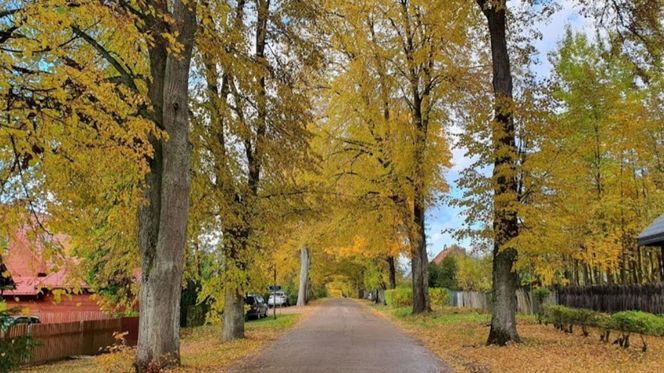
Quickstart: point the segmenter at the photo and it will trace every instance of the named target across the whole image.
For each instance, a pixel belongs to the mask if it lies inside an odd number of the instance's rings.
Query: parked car
[[[278,291],[269,295],[268,302],[268,306],[271,307],[277,306],[278,307],[285,307],[289,306],[288,297],[283,291]]]
[[[253,318],[258,319],[265,317],[267,317],[268,307],[265,302],[263,297],[259,295],[249,295],[245,297],[245,305],[249,306],[246,314],[246,318],[249,319]]]
[[[10,316],[3,320],[0,326],[0,330],[5,331],[12,325],[25,324],[40,324],[41,322],[39,316],[30,316],[14,315]]]

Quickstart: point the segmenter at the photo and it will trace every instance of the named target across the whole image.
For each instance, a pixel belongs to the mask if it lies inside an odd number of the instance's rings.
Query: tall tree
[[[213,296],[217,306],[223,308],[223,341],[244,338],[244,294],[256,280],[258,264],[270,257],[267,246],[279,224],[289,224],[286,215],[293,219],[297,214],[292,212],[294,200],[305,194],[298,182],[307,169],[311,168],[307,141],[309,137],[307,126],[311,118],[309,83],[320,63],[319,53],[313,49],[305,31],[315,14],[309,4],[297,0],[279,1],[258,0],[254,2],[237,1],[231,9],[225,1],[214,1],[206,3],[203,30],[198,42],[204,50],[196,70],[204,83],[195,104],[196,130],[193,137],[195,145],[195,180],[197,192],[193,202],[198,212],[195,224],[200,237],[221,232],[218,243],[220,279]],[[219,12],[230,8],[227,17],[217,18]]]
[[[446,189],[441,170],[450,164],[446,130],[449,112],[445,99],[453,100],[453,87],[464,73],[456,67],[465,65],[468,57],[464,48],[470,19],[468,9],[455,2],[404,1],[329,2],[333,35],[332,44],[346,68],[336,75],[331,90],[334,95],[329,108],[334,143],[341,145],[330,154],[337,155],[343,166],[337,177],[354,186],[342,189],[356,191],[361,201],[381,208],[373,210],[379,222],[396,222],[397,233],[393,242],[406,242],[412,266],[413,312],[420,313],[429,310],[427,287],[427,258],[425,227],[425,211],[437,194]]]
[[[309,285],[309,272],[310,264],[309,249],[305,247],[301,249],[300,262],[300,268],[299,281],[297,302],[297,306],[305,306],[308,301],[307,297],[309,297],[307,293]]]
[[[511,241],[518,236],[518,212],[517,167],[517,152],[513,111],[513,92],[512,75],[507,44],[507,6],[505,0],[476,0],[487,21],[490,43],[493,73],[494,109],[494,117],[491,127],[492,149],[494,157],[493,168],[493,273],[492,294],[493,306],[490,332],[487,343],[503,345],[510,341],[520,342],[516,327],[516,290],[518,283],[518,274],[513,267],[518,255]]]
[[[13,63],[27,79],[16,89],[11,88],[3,92],[28,105],[20,105],[27,119],[21,126],[33,126],[8,135],[19,160],[28,159],[18,167],[9,167],[10,172],[18,171],[18,179],[10,176],[7,180],[13,185],[32,185],[26,191],[31,210],[51,214],[56,228],[73,228],[76,243],[83,242],[86,234],[95,243],[102,243],[101,236],[110,237],[99,252],[103,258],[126,258],[117,262],[132,268],[138,245],[142,256],[141,317],[137,358],[137,369],[175,364],[179,361],[179,307],[181,274],[187,218],[189,188],[188,99],[189,64],[196,27],[194,2],[169,1],[121,2],[74,2],[54,0],[47,2],[17,1],[11,11],[0,16],[15,23],[3,32],[2,42],[14,43],[13,36],[23,40],[23,31],[36,36],[7,53],[17,59]],[[136,239],[117,239],[124,232],[136,232],[137,223],[141,231]],[[135,213],[144,196],[146,203]],[[146,186],[144,195],[134,193]],[[138,218],[125,218],[134,212]],[[20,109],[13,105],[8,110]]]
[[[146,178],[145,204],[139,210],[139,244],[142,266],[141,274],[139,334],[136,366],[139,371],[179,364],[179,333],[180,299],[189,203],[191,146],[189,142],[189,74],[195,33],[197,28],[195,3],[176,0],[171,4],[157,0],[149,4],[153,14],[146,13],[147,29],[169,35],[175,35],[175,46],[160,35],[148,48],[151,77],[148,90],[154,120],[167,136],[152,139],[154,153],[150,160],[150,172]],[[174,23],[166,22],[169,17]]]

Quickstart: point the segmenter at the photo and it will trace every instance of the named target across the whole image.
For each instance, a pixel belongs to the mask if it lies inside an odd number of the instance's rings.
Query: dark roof
[[[664,214],[662,214],[649,225],[637,238],[638,245],[647,246],[664,246]]]

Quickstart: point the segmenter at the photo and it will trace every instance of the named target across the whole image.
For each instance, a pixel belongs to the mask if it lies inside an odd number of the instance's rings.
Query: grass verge
[[[518,315],[518,331],[524,342],[503,347],[485,345],[489,329],[490,315],[470,310],[447,308],[429,314],[418,316],[411,315],[410,308],[393,308],[382,306],[372,306],[373,311],[394,322],[414,337],[420,340],[430,349],[457,370],[463,372],[660,372],[664,372],[664,338],[648,338],[649,351],[644,353],[640,351],[640,339],[633,335],[633,346],[626,350],[610,343],[599,342],[599,331],[593,330],[588,338],[581,336],[579,330],[574,334],[562,333],[552,327],[538,324],[533,316]]]
[[[220,343],[220,326],[207,326],[181,329],[181,367],[170,371],[175,372],[197,372],[223,369],[244,358],[252,355],[290,328],[303,316],[299,313],[280,314],[275,321],[270,317],[245,323],[246,338],[232,342]],[[116,373],[133,372],[132,364],[136,349],[128,348],[112,353],[105,354],[94,357],[70,360],[27,368],[23,372],[38,373],[90,373],[109,372]]]

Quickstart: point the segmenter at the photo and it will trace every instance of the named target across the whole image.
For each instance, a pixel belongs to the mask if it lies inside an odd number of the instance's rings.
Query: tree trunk
[[[142,263],[141,285],[139,299],[140,315],[136,367],[138,371],[179,365],[179,320],[181,285],[189,203],[191,147],[188,138],[189,115],[188,110],[188,89],[189,71],[196,26],[195,11],[189,9],[180,1],[175,1],[172,14],[178,34],[177,40],[184,46],[178,55],[168,54],[164,44],[157,42],[150,50],[152,81],[148,92],[155,111],[155,122],[169,135],[167,140],[154,141],[155,153],[150,163],[150,173],[147,177],[145,195],[148,202],[139,209],[139,241]]]
[[[395,258],[392,256],[388,256],[387,259],[388,266],[389,282],[389,289],[395,289],[396,287],[396,273]]]
[[[244,295],[235,288],[230,286],[225,289],[224,306],[223,326],[222,341],[229,341],[244,338]]]
[[[494,119],[492,135],[494,158],[493,180],[494,192],[494,208],[493,225],[494,237],[493,260],[493,302],[491,327],[487,343],[503,345],[510,341],[520,342],[516,327],[516,290],[518,283],[518,276],[513,266],[517,256],[516,250],[508,245],[511,239],[518,235],[518,222],[516,210],[517,198],[516,167],[516,149],[512,102],[513,94],[512,81],[506,36],[506,1],[476,0],[487,20],[491,43],[494,98]]]
[[[384,284],[376,291],[376,295],[375,302],[376,304],[385,305],[386,305],[385,295],[385,291]]]
[[[414,205],[414,222],[417,229],[414,245],[412,243],[412,283],[413,303],[412,314],[418,314],[430,311],[430,307],[428,295],[428,260],[426,248],[425,230],[424,223],[424,208],[416,201]]]
[[[305,247],[301,249],[301,263],[299,283],[298,293],[297,306],[305,306],[308,300],[307,297],[307,292],[309,281],[308,277],[310,261],[308,249],[309,248]]]

